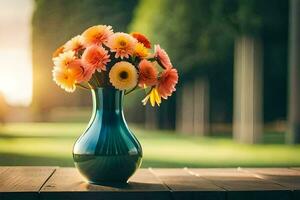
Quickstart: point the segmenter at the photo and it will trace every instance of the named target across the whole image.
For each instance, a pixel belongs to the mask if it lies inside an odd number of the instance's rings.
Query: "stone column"
[[[234,55],[235,59],[234,64],[234,107],[233,130],[233,135],[235,140],[242,143],[248,143],[250,144],[259,142],[261,137],[262,129],[262,67],[262,50],[261,43],[259,40],[249,36],[242,36],[237,38],[235,42],[235,50]]]
[[[300,0],[290,0],[290,19],[289,42],[289,118],[289,128],[287,136],[287,142],[295,144],[300,142]]]

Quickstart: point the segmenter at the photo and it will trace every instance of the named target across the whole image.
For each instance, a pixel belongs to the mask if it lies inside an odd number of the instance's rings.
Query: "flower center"
[[[119,75],[121,79],[127,79],[128,77],[128,73],[126,71],[122,71]]]
[[[127,43],[125,42],[127,41],[122,40],[119,42],[120,46],[125,47]]]

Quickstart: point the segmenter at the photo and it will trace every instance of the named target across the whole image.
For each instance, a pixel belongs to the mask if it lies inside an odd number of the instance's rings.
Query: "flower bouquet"
[[[130,34],[119,32],[114,33],[111,26],[101,25],[97,25],[89,28],[80,35],[74,37],[56,50],[53,55],[54,68],[53,69],[53,79],[60,87],[68,92],[73,92],[78,87],[91,90],[93,97],[93,114],[90,122],[86,130],[77,140],[74,146],[73,153],[73,157],[76,167],[87,180],[91,183],[100,184],[103,182],[126,182],[140,165],[142,156],[142,149],[140,144],[136,138],[128,128],[123,115],[122,103],[124,94],[128,94],[137,89],[143,89],[146,93],[145,97],[142,101],[145,106],[150,99],[151,106],[160,105],[162,99],[167,99],[175,91],[175,87],[178,81],[178,75],[177,71],[173,66],[166,52],[158,45],[154,45],[154,53],[150,53],[151,48],[151,44],[147,37],[140,33],[135,32]]]

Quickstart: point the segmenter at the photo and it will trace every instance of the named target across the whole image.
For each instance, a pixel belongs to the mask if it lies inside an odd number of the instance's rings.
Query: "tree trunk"
[[[289,83],[289,130],[287,136],[287,142],[295,144],[300,142],[300,0],[290,0],[290,27],[289,34],[290,32],[289,39],[289,78],[290,76]]]
[[[262,130],[262,51],[261,42],[257,39],[247,36],[243,36],[236,39],[235,43],[234,84],[234,110],[233,131],[234,139],[239,142],[252,144],[253,143],[257,143],[260,141]]]
[[[201,79],[196,79],[194,82],[194,110],[193,108],[194,114],[194,133],[195,135],[204,136],[209,134],[209,85],[207,79],[203,78],[199,78]]]
[[[184,84],[179,93],[176,94],[178,95],[177,102],[177,120],[176,127],[177,131],[187,135],[196,135],[201,136],[205,135],[209,133],[209,122],[208,118],[209,114],[209,90],[208,83],[207,79],[201,78],[189,83]]]

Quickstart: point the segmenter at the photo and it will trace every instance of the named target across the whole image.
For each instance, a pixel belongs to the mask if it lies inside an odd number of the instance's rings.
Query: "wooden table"
[[[300,168],[246,168],[230,169],[226,168],[220,169],[195,169],[191,168],[177,169],[140,169],[130,180],[128,184],[99,186],[85,183],[74,168],[44,167],[0,167],[0,200],[19,200],[36,199],[48,200],[52,199],[59,200],[117,200],[121,199],[140,200],[160,200],[185,199],[234,200],[261,199],[265,200],[269,199],[276,200],[300,200]]]

